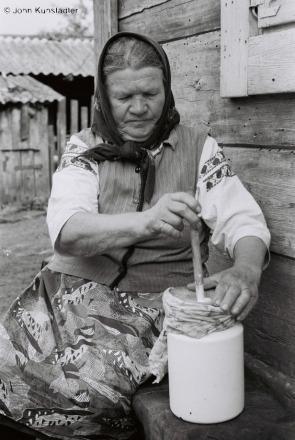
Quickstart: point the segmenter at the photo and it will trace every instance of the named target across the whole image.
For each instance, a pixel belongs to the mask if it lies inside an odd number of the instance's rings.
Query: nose
[[[144,97],[136,95],[132,99],[130,108],[130,112],[137,115],[141,115],[145,113],[147,111],[147,107],[146,102]]]

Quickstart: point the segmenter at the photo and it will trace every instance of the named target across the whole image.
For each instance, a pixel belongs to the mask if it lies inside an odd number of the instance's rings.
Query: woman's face
[[[160,68],[154,67],[147,67],[138,70],[134,70],[130,68],[113,72],[108,75],[106,82],[106,88],[111,110],[119,132],[124,141],[132,140],[138,142],[143,142],[149,138],[161,116],[165,100],[165,92],[163,80],[163,74]]]

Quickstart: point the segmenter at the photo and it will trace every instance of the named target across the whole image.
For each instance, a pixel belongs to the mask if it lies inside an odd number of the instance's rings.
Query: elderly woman
[[[55,252],[54,259],[37,276],[11,307],[0,330],[1,380],[0,404],[2,413],[51,437],[66,439],[77,438],[97,438],[128,439],[135,435],[136,425],[130,405],[131,398],[138,386],[150,377],[149,354],[161,330],[163,316],[161,299],[162,293],[168,286],[184,286],[194,281],[190,237],[190,227],[199,231],[203,264],[208,258],[207,245],[210,232],[213,244],[222,252],[227,252],[234,260],[233,267],[206,279],[205,288],[215,287],[214,304],[242,321],[257,301],[259,281],[269,243],[269,234],[261,210],[231,170],[216,142],[199,127],[190,128],[180,125],[171,90],[170,67],[165,53],[159,45],[145,36],[120,32],[108,41],[102,52],[99,64],[93,127],[72,136],[53,179],[53,185],[48,212],[48,225]],[[198,187],[198,202],[194,196]]]

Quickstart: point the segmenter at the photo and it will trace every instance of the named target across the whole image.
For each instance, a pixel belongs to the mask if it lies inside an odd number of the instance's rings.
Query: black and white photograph
[[[0,436],[2,440],[241,440],[295,440],[295,0],[0,0]]]

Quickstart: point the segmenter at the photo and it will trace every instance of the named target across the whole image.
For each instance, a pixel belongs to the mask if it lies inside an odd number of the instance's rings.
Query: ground
[[[13,301],[24,289],[31,281],[38,272],[44,259],[52,254],[52,249],[46,223],[46,210],[24,210],[18,207],[11,207],[0,210],[0,293],[1,297],[0,308],[0,316],[1,318]]]

